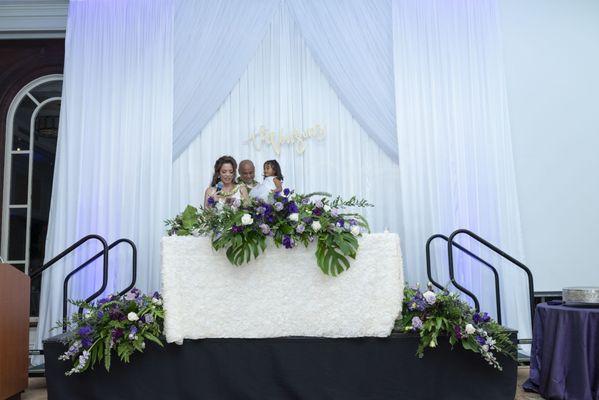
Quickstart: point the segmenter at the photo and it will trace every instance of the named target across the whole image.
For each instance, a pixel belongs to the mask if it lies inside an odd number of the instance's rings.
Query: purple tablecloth
[[[544,303],[538,305],[536,309],[530,368],[530,377],[524,384],[524,389],[537,392],[547,399],[590,400],[599,400],[599,308],[576,308]]]

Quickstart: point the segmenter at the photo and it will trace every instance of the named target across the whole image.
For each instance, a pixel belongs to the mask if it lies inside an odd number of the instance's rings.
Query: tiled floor
[[[45,378],[30,378],[28,390],[22,395],[22,400],[47,400],[46,385]],[[522,383],[527,379],[529,370],[528,367],[520,367],[518,371],[518,385],[515,400],[533,400],[542,399],[542,397],[537,394],[524,392],[521,388]]]

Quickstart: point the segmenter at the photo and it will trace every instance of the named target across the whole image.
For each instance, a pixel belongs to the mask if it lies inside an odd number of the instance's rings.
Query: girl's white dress
[[[263,200],[267,202],[269,194],[275,190],[276,186],[274,182],[275,176],[269,176],[264,178],[262,182],[254,187],[250,192],[250,197]]]

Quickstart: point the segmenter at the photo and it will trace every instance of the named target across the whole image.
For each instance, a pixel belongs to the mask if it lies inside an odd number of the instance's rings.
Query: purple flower
[[[112,340],[115,342],[122,337],[123,337],[123,330],[120,328],[116,328],[118,329],[113,329],[111,333]]]
[[[231,229],[233,233],[241,233],[243,231],[243,227],[241,226],[233,225]]]
[[[112,320],[123,320],[125,319],[125,315],[124,314],[120,309],[116,308],[112,308],[108,310],[111,321]]]
[[[286,188],[283,190],[283,194],[286,196],[289,196],[290,192],[291,193],[290,189]]]
[[[277,211],[279,211],[283,210],[284,206],[281,202],[276,202],[274,205],[274,209]]]
[[[141,319],[143,322],[148,324],[153,322],[154,320],[153,316],[150,314],[144,314],[141,318]]]
[[[330,214],[334,217],[337,217],[339,212],[340,211],[336,208],[333,208],[330,213],[332,213]]]
[[[305,217],[303,218],[302,219],[302,220],[304,223],[309,225],[310,224],[313,222],[313,219],[309,217]]]
[[[323,212],[324,211],[320,208],[317,207],[313,209],[312,214],[316,216],[321,216]]]
[[[256,213],[257,215],[261,215],[265,213],[266,212],[266,208],[262,206],[260,206],[256,208]]]
[[[83,337],[91,335],[91,334],[93,331],[92,327],[90,326],[84,326],[79,329],[78,334]]]
[[[337,226],[342,227],[340,228],[344,227],[345,222],[342,218],[337,221]]]
[[[292,201],[288,203],[288,209],[289,213],[298,213],[299,211],[299,209],[296,203]]]
[[[135,326],[132,326],[130,330],[130,334],[134,334],[133,335],[137,334],[138,330],[139,329]]]
[[[483,312],[485,313],[475,313],[473,316],[473,322],[476,324],[480,324],[489,322],[491,318],[490,317],[487,312]]]
[[[427,306],[426,302],[422,296],[421,292],[417,292],[415,296],[408,302],[408,309],[411,311],[423,311],[425,310]]]
[[[268,235],[270,232],[270,227],[266,224],[262,223],[264,224],[259,225],[259,227],[264,235]]]
[[[162,298],[159,292],[157,291],[155,291],[152,296],[152,298],[160,299]]]
[[[315,206],[319,208],[323,208],[324,206],[323,202],[321,201],[323,200],[318,200],[315,202]]]
[[[99,300],[98,299],[97,305],[100,306],[110,301],[110,298],[106,297],[107,298],[103,298]]]
[[[301,202],[304,206],[305,205],[309,204],[310,200],[309,197],[305,197],[303,198],[302,198]]]
[[[295,243],[292,237],[288,235],[284,235],[282,242],[285,247],[285,248],[289,249],[294,247]]]
[[[265,220],[266,220],[267,223],[271,224],[275,222],[275,217],[272,215],[268,215]]]
[[[354,219],[349,219],[348,221],[350,225],[350,226],[354,226],[357,225],[357,221]]]
[[[416,316],[412,318],[412,327],[414,330],[418,330],[422,328],[423,323],[421,319],[417,316]]]
[[[303,224],[299,224],[296,228],[296,232],[300,234],[302,234],[305,230],[305,225]]]
[[[103,311],[99,311],[98,310],[97,315],[99,319],[103,318],[104,314]]]
[[[83,347],[87,349],[88,349],[92,346],[93,342],[93,340],[89,337],[83,337],[81,341]]]
[[[216,204],[216,200],[211,196],[209,198],[208,196],[207,204],[211,207],[212,207]]]
[[[463,336],[460,327],[457,325],[454,326],[454,331],[458,340],[461,340]]]
[[[480,335],[476,335],[476,340],[478,343],[478,344],[482,346],[483,345],[486,343],[486,340],[482,337]]]

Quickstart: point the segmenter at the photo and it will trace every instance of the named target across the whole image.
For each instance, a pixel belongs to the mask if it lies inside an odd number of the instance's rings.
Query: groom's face
[[[239,169],[240,177],[245,183],[250,184],[252,183],[255,177],[255,169],[253,165],[248,163],[244,163]]]

